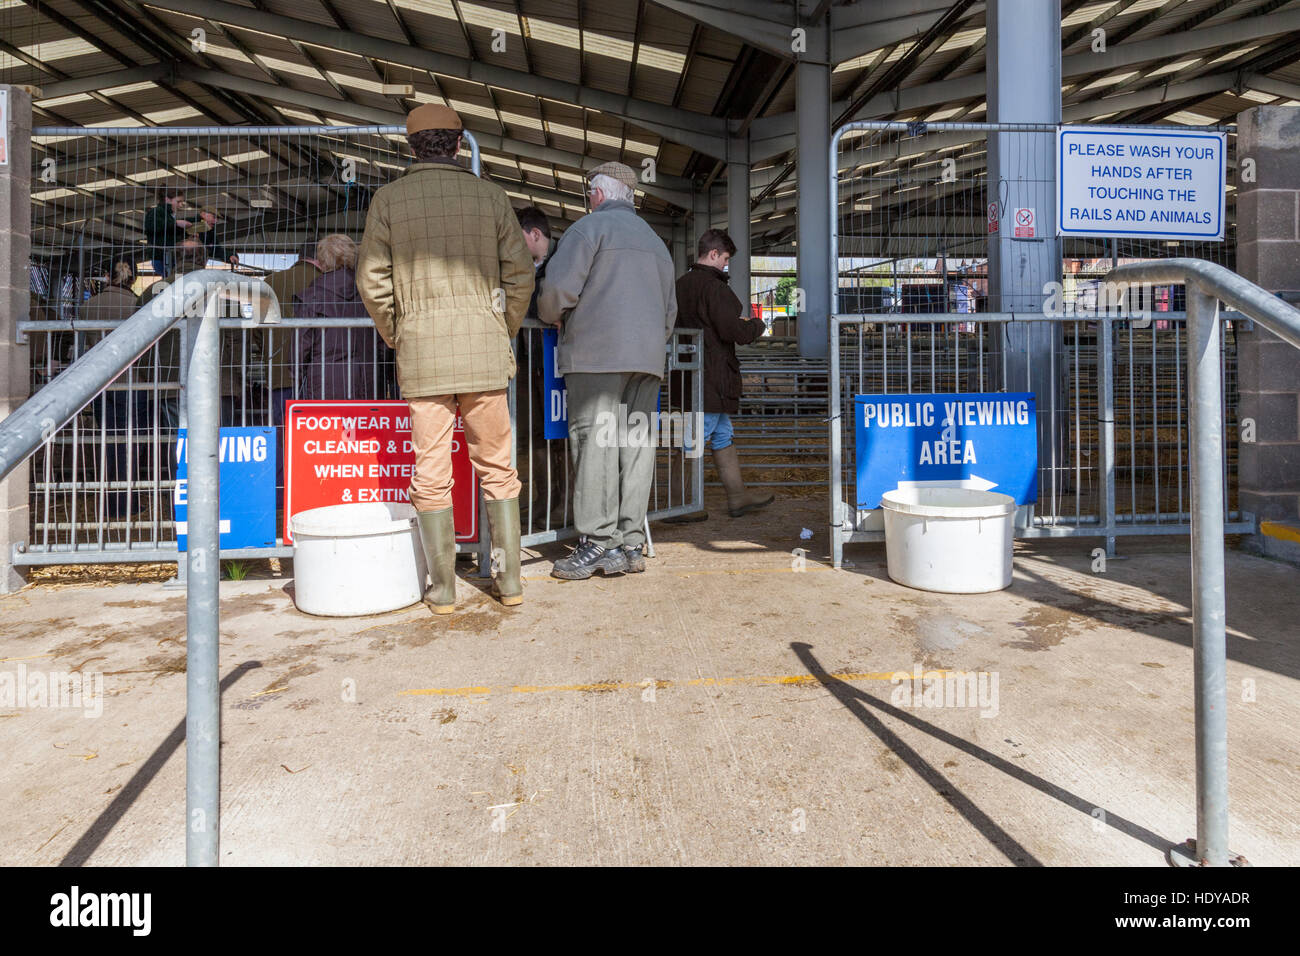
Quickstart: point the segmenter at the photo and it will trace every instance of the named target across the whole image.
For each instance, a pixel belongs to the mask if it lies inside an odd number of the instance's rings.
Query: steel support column
[[[727,192],[728,232],[738,250],[731,260],[729,270],[731,287],[748,311],[751,295],[750,261],[751,247],[750,224],[750,174],[748,137],[730,139],[727,169]]]
[[[687,244],[686,253],[688,262],[694,262],[697,243],[704,232],[711,228],[711,214],[710,189],[696,186],[692,194],[692,216],[691,225],[687,235]]]
[[[1055,147],[1050,133],[1004,133],[988,134],[988,201],[999,203],[1000,230],[989,235],[989,311],[1041,313],[1048,284],[1062,280],[1061,245],[1055,233]],[[1057,4],[1026,4],[1005,0],[990,0],[988,5],[987,88],[988,117],[991,122],[1056,124],[1061,120],[1060,10]],[[1063,445],[1068,409],[1064,401],[1063,324],[1043,322],[1009,322],[1001,348],[1002,380],[1011,391],[1033,391],[1037,397],[1040,470],[1040,488],[1049,488],[1057,466],[1065,460]],[[1017,236],[1013,213],[1018,209],[1033,209],[1033,236]]]
[[[796,66],[797,230],[797,285],[803,296],[803,308],[797,316],[796,327],[799,352],[802,357],[825,358],[828,354],[828,317],[831,311],[832,264],[830,260],[831,205],[830,174],[826,155],[831,141],[830,114],[830,67],[824,50],[813,53],[814,43],[826,44],[826,30],[809,29],[808,40],[811,58],[800,60]]]
[[[671,228],[672,239],[670,245],[670,253],[672,257],[674,266],[674,273],[679,276],[685,272],[691,260],[688,257],[688,229],[684,220],[682,221],[674,221]]]

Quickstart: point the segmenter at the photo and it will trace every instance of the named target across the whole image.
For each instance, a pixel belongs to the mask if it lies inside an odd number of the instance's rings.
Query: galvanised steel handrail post
[[[1221,337],[1217,299],[1190,283],[1187,287],[1187,362],[1190,445],[1189,459],[1192,526],[1192,598],[1197,794],[1196,856],[1212,866],[1228,865],[1228,811],[1226,692],[1226,593],[1223,538],[1223,420],[1221,399],[1220,348]]]
[[[219,861],[220,702],[219,675],[219,609],[220,553],[219,515],[220,345],[219,314],[224,303],[219,295],[209,296],[196,333],[187,379],[187,533],[186,754],[186,862],[188,866],[216,866]]]
[[[1171,850],[1168,859],[1174,865],[1243,865],[1245,860],[1228,849],[1226,681],[1226,589],[1224,569],[1223,418],[1220,359],[1221,332],[1217,303],[1221,300],[1300,349],[1300,312],[1251,282],[1221,266],[1196,259],[1171,259],[1128,264],[1112,269],[1105,282],[1187,285],[1187,359],[1189,390],[1193,634],[1197,799],[1197,838]]]
[[[140,308],[27,401],[0,424],[0,477],[4,476],[43,444],[156,342],[187,311],[193,313],[205,295],[208,282],[226,282],[231,273],[217,270],[205,270],[188,274],[183,282],[173,284],[166,292]],[[264,292],[274,304],[274,295],[267,288]]]
[[[143,306],[0,424],[0,479],[20,464],[162,337],[182,316],[192,316],[203,307],[194,352],[181,374],[188,382],[188,539],[186,755],[186,858],[189,865],[217,865],[219,841],[219,727],[220,693],[218,662],[220,555],[219,526],[220,316],[230,298],[251,303],[257,324],[278,324],[280,310],[274,294],[262,281],[237,278],[225,270],[202,270],[185,274],[151,302]]]

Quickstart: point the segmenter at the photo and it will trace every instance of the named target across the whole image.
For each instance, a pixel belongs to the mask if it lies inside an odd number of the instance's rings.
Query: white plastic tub
[[[952,593],[979,593],[1000,590],[1011,585],[1015,500],[1008,495],[971,489],[924,487],[900,489],[883,494],[882,499],[889,576],[896,582],[916,589]]]
[[[294,516],[291,521],[294,549],[294,593],[297,609],[313,615],[339,617],[375,614],[410,606],[422,599],[427,572],[414,507],[404,503],[352,503],[313,509]]]

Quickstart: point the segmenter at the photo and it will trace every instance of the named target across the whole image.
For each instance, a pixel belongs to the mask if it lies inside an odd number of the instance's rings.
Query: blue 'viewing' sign
[[[220,428],[219,463],[220,476],[219,515],[221,548],[272,547],[276,544],[276,454],[275,428]],[[173,498],[178,547],[181,552],[187,551],[187,507],[189,491],[187,472],[188,445],[186,429],[179,429],[176,447],[176,485]]]
[[[567,417],[567,393],[563,377],[556,374],[556,351],[558,338],[557,331],[553,329],[547,329],[542,332],[543,348],[543,378],[545,407],[544,428],[544,439],[549,440],[568,439]]]
[[[1018,505],[1037,500],[1037,431],[1034,393],[862,394],[855,397],[855,429],[857,456],[857,508],[878,509],[882,494],[900,487],[917,486],[963,487],[994,491],[1014,497]]]

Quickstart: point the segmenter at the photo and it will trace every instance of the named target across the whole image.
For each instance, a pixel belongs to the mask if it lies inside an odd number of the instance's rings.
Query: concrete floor
[[[1183,541],[1121,539],[1122,559],[1092,574],[1092,540],[1041,542],[1018,548],[1014,586],[997,594],[961,597],[912,591],[888,580],[882,545],[849,547],[855,568],[836,573],[817,560],[828,550],[821,500],[784,499],[765,516],[732,521],[714,499],[709,523],[657,529],[658,553],[647,574],[569,584],[546,577],[557,546],[527,564],[527,604],[507,612],[465,580],[459,614],[436,620],[420,607],[363,619],[315,619],[294,610],[289,577],[223,583],[223,861],[236,864],[1162,864],[1165,848],[1195,834],[1188,556]],[[103,673],[103,716],[88,719],[79,710],[1,707],[0,863],[180,864],[184,857],[184,596],[154,583],[32,587],[0,600],[0,671]],[[1229,559],[1229,704],[1232,847],[1257,864],[1300,864],[1300,570],[1235,552]],[[888,675],[919,666],[997,674],[996,709],[907,707]],[[809,547],[807,570],[794,569],[791,549]]]

